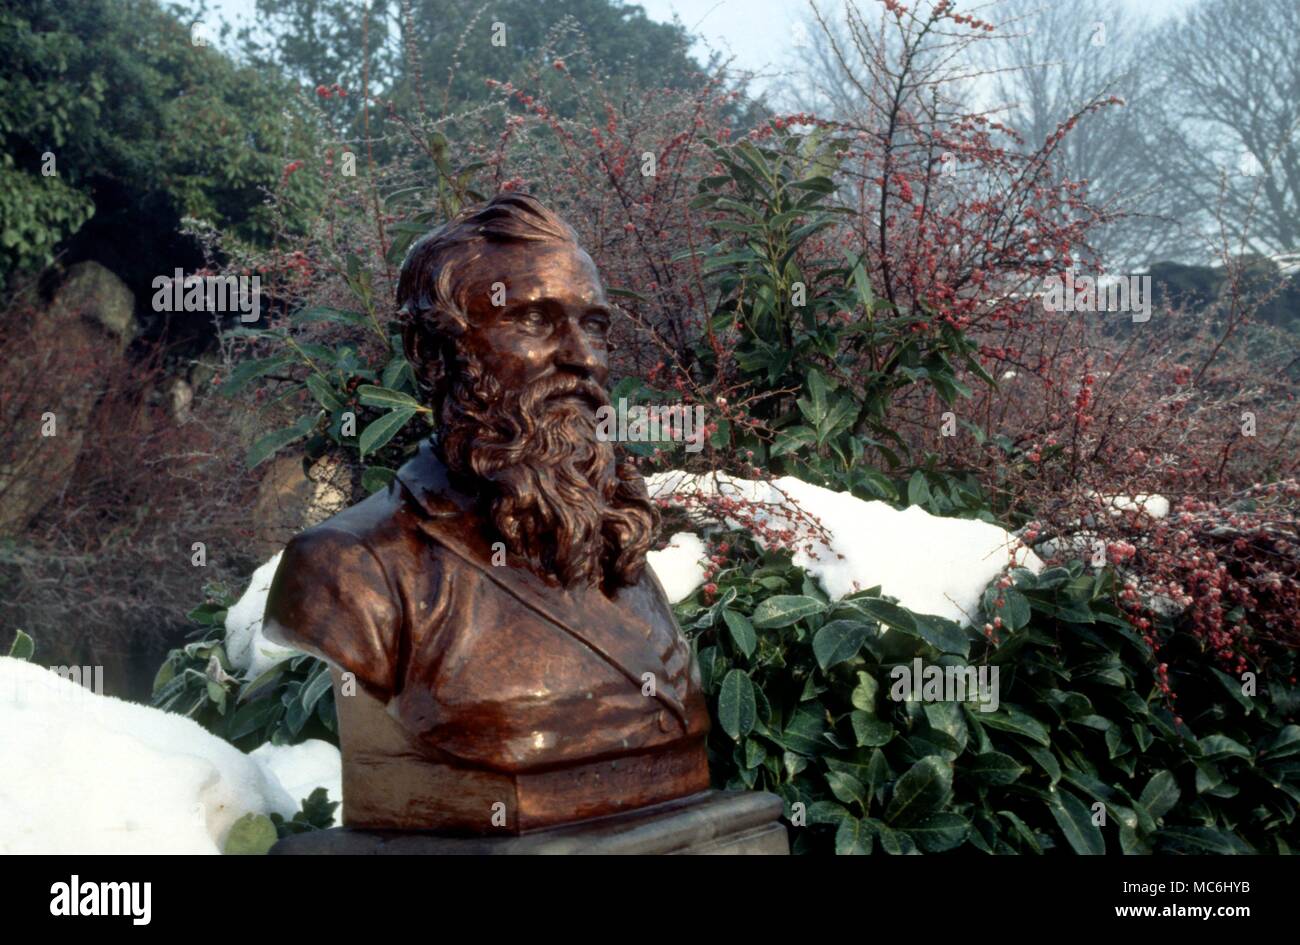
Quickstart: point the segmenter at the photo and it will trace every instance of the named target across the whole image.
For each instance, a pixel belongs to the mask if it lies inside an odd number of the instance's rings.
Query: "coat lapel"
[[[448,479],[447,471],[427,440],[421,444],[419,454],[402,467],[397,476],[425,514],[419,521],[419,527],[436,542],[548,623],[584,645],[640,688],[646,673],[654,675],[656,697],[686,726],[686,710],[668,678],[663,660],[650,644],[651,628],[643,619],[595,589],[579,595],[547,582],[524,566],[493,567],[490,544],[481,529],[466,533],[459,526],[467,514],[474,514],[474,500],[455,489]]]

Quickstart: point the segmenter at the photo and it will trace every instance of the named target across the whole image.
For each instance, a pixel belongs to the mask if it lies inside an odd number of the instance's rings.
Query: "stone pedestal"
[[[778,797],[767,793],[706,791],[699,794],[623,814],[519,835],[460,837],[431,832],[384,831],[338,828],[297,835],[279,841],[270,852],[279,855],[314,854],[372,855],[383,854],[414,855],[627,854],[789,854],[789,844],[785,825],[779,821],[783,805]]]

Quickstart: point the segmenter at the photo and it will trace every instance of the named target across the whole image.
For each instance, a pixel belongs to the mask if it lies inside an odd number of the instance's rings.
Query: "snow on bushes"
[[[248,754],[268,775],[276,780],[296,803],[305,799],[318,787],[326,788],[330,799],[337,801],[342,798],[342,772],[340,751],[335,745],[320,739],[311,739],[296,745],[277,745],[267,742]],[[336,808],[334,823],[338,824],[339,816]]]
[[[1170,501],[1163,496],[1155,494],[1150,495],[1142,494],[1134,496],[1119,495],[1111,496],[1099,496],[1095,493],[1089,492],[1089,494],[1105,504],[1111,517],[1118,517],[1128,511],[1141,511],[1153,519],[1158,520],[1166,517],[1170,509]]]
[[[667,547],[662,550],[647,552],[647,562],[663,587],[669,602],[675,604],[689,596],[705,579],[705,569],[702,561],[708,555],[703,541],[695,533],[679,532],[672,536]]]
[[[262,632],[262,621],[270,586],[281,557],[282,552],[275,555],[255,571],[244,594],[228,611],[225,622],[226,634],[226,652],[232,664],[244,671],[244,679],[255,679],[272,666],[281,661],[297,654],[295,650],[278,645],[266,639]]]
[[[652,497],[685,508],[698,523],[748,529],[765,548],[785,538],[794,546],[793,564],[813,574],[832,600],[876,585],[911,611],[970,624],[978,616],[981,593],[1011,563],[1039,572],[1044,563],[1002,527],[979,520],[937,517],[916,506],[900,511],[880,501],[866,501],[789,477],[766,481],[741,479],[722,474],[694,475],[677,470],[648,476],[646,483]]]

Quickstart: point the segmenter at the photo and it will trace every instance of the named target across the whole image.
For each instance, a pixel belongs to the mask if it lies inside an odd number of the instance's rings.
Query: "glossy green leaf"
[[[390,441],[416,414],[415,409],[405,408],[391,411],[371,423],[361,432],[358,443],[360,455],[363,457],[380,449]]]
[[[754,610],[752,621],[754,626],[763,629],[787,627],[808,616],[820,613],[824,610],[826,605],[816,599],[799,595],[779,595],[764,599]]]
[[[752,623],[745,615],[730,609],[724,609],[722,613],[723,619],[727,626],[731,637],[738,650],[746,657],[752,656],[757,646],[757,636]]]
[[[252,469],[271,457],[284,447],[306,437],[314,425],[314,417],[305,417],[295,425],[275,431],[262,437],[253,444],[245,458],[246,468]]]
[[[977,720],[983,725],[1025,736],[1043,747],[1048,747],[1051,743],[1047,729],[1041,722],[1016,707],[1004,703],[997,712],[989,713],[980,713]]]
[[[1235,855],[1251,854],[1255,852],[1250,846],[1231,834],[1211,827],[1202,826],[1198,827],[1167,827],[1158,832],[1156,839],[1161,852],[1174,852],[1190,854]]]
[[[841,619],[829,622],[817,631],[813,639],[813,653],[823,671],[855,657],[866,639],[875,632],[871,626],[860,621],[846,620]]]
[[[894,737],[895,731],[892,725],[860,710],[854,710],[850,715],[851,724],[853,728],[857,747],[877,747],[885,745]]]
[[[1286,758],[1290,758],[1300,753],[1300,725],[1290,724],[1284,726],[1270,741],[1265,744],[1260,753],[1261,760],[1276,761]]]
[[[1175,776],[1169,770],[1161,770],[1154,773],[1140,795],[1139,802],[1153,819],[1159,819],[1172,810],[1179,800],[1180,793]]]
[[[910,855],[918,852],[915,844],[907,832],[892,828],[878,821],[869,821],[880,841],[882,849],[890,855]]]
[[[852,776],[842,772],[830,771],[826,777],[828,787],[837,799],[846,804],[856,803],[863,804],[865,797],[865,788],[862,783]]]
[[[851,694],[851,703],[855,708],[873,716],[876,712],[876,699],[879,687],[877,680],[869,673],[860,671],[856,674],[858,682]]]
[[[757,710],[753,684],[748,674],[738,668],[728,672],[721,685],[718,700],[718,716],[721,727],[732,739],[737,741],[752,731],[756,720]]]
[[[24,661],[30,660],[35,650],[34,639],[19,628],[15,632],[15,637],[11,644],[7,655],[11,658]]]
[[[970,829],[970,824],[965,818],[955,812],[940,812],[931,815],[907,828],[907,833],[925,853],[939,853],[955,849],[964,842]]]
[[[269,817],[263,814],[248,813],[239,818],[231,827],[227,835],[222,853],[229,855],[262,855],[267,853],[277,840],[277,832],[274,824]]]
[[[890,825],[903,826],[917,822],[944,806],[951,796],[953,774],[951,765],[936,756],[931,755],[920,760],[899,778],[885,812],[885,819]]]
[[[361,482],[362,488],[369,494],[381,491],[389,486],[394,480],[396,476],[396,471],[388,467],[376,466],[369,466],[364,471]]]
[[[1217,760],[1229,757],[1236,757],[1251,761],[1252,755],[1250,750],[1233,739],[1221,734],[1214,734],[1200,739],[1199,744],[1206,758],[1212,760]]]
[[[305,383],[307,388],[322,407],[332,413],[343,408],[344,404],[337,391],[317,373],[310,374]]]
[[[851,817],[841,819],[836,831],[835,842],[835,854],[840,855],[868,855],[872,852],[873,838],[875,831],[866,821]]]
[[[223,395],[229,397],[237,393],[255,379],[286,368],[292,363],[293,359],[288,354],[243,362],[233,369],[230,375],[217,390]]]
[[[1013,783],[1029,770],[1010,756],[1000,752],[994,751],[980,754],[963,766],[964,770],[980,784],[1003,786]]]
[[[410,395],[403,392],[373,385],[366,385],[362,384],[356,389],[362,404],[375,407],[418,410],[422,407],[419,401]]]
[[[1080,855],[1101,855],[1105,853],[1105,844],[1100,830],[1092,821],[1092,812],[1086,804],[1073,794],[1063,788],[1058,787],[1048,805],[1051,814],[1071,848]]]

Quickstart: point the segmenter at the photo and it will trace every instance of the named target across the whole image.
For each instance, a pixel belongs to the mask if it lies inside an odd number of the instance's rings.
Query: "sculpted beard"
[[[561,580],[564,585],[634,584],[639,580],[660,518],[635,468],[618,469],[612,443],[597,438],[595,411],[610,402],[599,384],[570,375],[553,375],[535,382],[520,392],[506,391],[472,356],[462,351],[442,405],[442,451],[449,468],[461,475],[481,480],[491,485],[491,519],[509,549]]]

